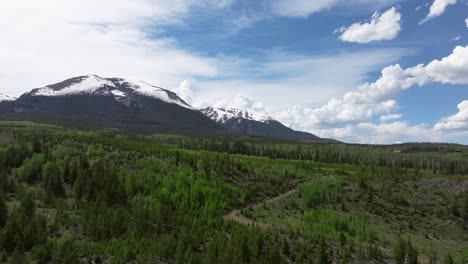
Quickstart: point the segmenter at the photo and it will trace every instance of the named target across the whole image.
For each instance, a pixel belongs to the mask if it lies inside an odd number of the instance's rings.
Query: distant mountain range
[[[256,112],[252,110],[241,110],[232,108],[228,109],[209,107],[201,110],[200,111],[228,131],[243,134],[261,137],[281,139],[297,141],[320,142],[330,142],[333,140],[324,139],[309,133],[297,131],[287,127],[281,123],[268,116]]]
[[[333,140],[323,139],[309,133],[295,131],[285,126],[272,118],[251,110],[227,109],[210,107],[199,110],[194,108],[173,92],[142,81],[132,81],[120,78],[104,78],[94,75],[87,75],[73,78],[54,84],[32,90],[15,99],[0,93],[0,120],[25,120],[56,124],[70,127],[99,129],[110,128],[115,128],[134,133],[175,133],[203,135],[219,135],[236,134],[285,140],[316,142],[334,142]]]

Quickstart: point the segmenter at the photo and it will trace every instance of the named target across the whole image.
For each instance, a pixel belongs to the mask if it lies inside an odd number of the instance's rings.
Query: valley
[[[237,138],[219,139],[169,135],[135,136],[112,131],[85,131],[34,123],[1,121],[0,126],[0,177],[2,198],[0,202],[0,262],[21,263],[302,263],[465,263],[467,258],[468,220],[468,152],[463,145],[434,145],[412,144],[396,154],[390,146],[357,146],[337,144],[299,144]]]

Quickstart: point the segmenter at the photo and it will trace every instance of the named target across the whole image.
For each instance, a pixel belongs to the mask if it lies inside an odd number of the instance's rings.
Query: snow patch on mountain
[[[168,103],[175,104],[192,110],[196,110],[180,98],[174,93],[168,90],[153,85],[143,81],[133,81],[117,78],[104,78],[94,75],[88,75],[67,80],[61,83],[32,90],[28,95],[35,96],[65,96],[83,94],[89,94],[113,96],[117,99],[121,99],[128,96],[133,93],[155,98]],[[62,83],[66,86],[61,87]]]
[[[118,90],[112,90],[111,93],[116,97],[125,97],[126,95],[126,93]]]
[[[120,80],[121,84],[127,85],[136,92],[149,97],[153,97],[165,102],[179,105],[183,107],[195,110],[195,109],[184,101],[174,93],[165,89],[148,83],[144,81],[133,80],[131,81],[124,80]]]
[[[263,113],[258,112],[251,109],[244,109],[228,108],[230,109],[222,108],[208,107],[200,111],[211,119],[218,123],[225,123],[232,119],[239,118],[239,119],[244,119],[261,122],[267,122],[273,120],[270,116],[266,115]]]
[[[86,76],[82,77],[81,81],[70,85],[61,89],[57,90],[49,86],[41,88],[35,90],[32,95],[37,96],[60,96],[80,94],[85,94],[83,93],[91,94],[95,93],[99,88],[106,86],[115,87],[115,85],[110,81],[104,79],[97,76],[92,75],[90,76]]]
[[[3,101],[13,101],[14,99],[14,98],[4,94],[0,93],[0,102]]]

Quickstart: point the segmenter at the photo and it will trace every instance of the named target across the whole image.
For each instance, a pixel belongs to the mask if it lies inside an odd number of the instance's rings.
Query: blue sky
[[[320,0],[316,1],[296,0],[113,0],[94,1],[90,0],[44,0],[40,4],[32,0],[8,1],[0,11],[0,29],[7,38],[0,45],[0,81],[2,93],[17,96],[26,91],[74,76],[88,74],[144,79],[177,92],[193,106],[239,107],[266,113],[294,128],[350,142],[371,143],[390,143],[408,141],[444,141],[468,144],[468,0]]]

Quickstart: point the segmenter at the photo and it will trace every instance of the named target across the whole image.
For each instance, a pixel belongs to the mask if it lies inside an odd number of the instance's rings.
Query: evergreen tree
[[[77,255],[74,241],[70,239],[66,239],[66,240],[61,243],[63,244],[58,245],[53,253],[53,256],[52,263],[61,264],[76,264],[80,263],[78,255]]]
[[[247,243],[247,239],[243,239],[242,242],[241,250],[242,262],[245,263],[250,263],[250,253],[249,248]]]
[[[40,153],[42,148],[41,145],[41,143],[37,135],[35,135],[32,140],[32,144],[31,142],[32,147],[32,151],[35,153]]]
[[[63,181],[66,183],[73,184],[71,183],[70,170],[70,161],[67,159],[64,160],[63,171]]]
[[[418,264],[418,259],[419,253],[416,248],[414,248],[410,240],[408,240],[407,245],[407,254],[408,264]]]
[[[465,230],[468,230],[468,192],[466,192],[464,196],[464,200],[463,213],[463,226]]]
[[[34,199],[32,193],[28,192],[27,192],[21,200],[20,203],[20,208],[22,212],[23,213],[28,217],[32,217],[34,214],[35,208],[35,204]]]
[[[65,195],[65,191],[63,185],[60,168],[53,162],[47,162],[44,166],[43,172],[44,186],[47,193],[52,195],[59,196],[63,197]]]
[[[332,263],[330,259],[329,252],[329,248],[326,242],[325,238],[322,237],[319,243],[319,246],[317,254],[317,263],[322,264],[330,264]]]
[[[272,264],[281,264],[282,262],[281,256],[279,251],[277,247],[275,246],[270,252],[270,259],[269,263]]]
[[[28,263],[25,256],[23,251],[21,249],[17,248],[16,248],[11,257],[9,263],[12,264],[26,264]]]
[[[400,237],[398,237],[396,243],[394,244],[393,251],[393,257],[396,264],[403,264],[405,263],[406,253],[406,244],[404,240]]]
[[[2,195],[0,193],[0,230],[6,225],[8,217],[8,209]]]
[[[446,256],[444,260],[444,264],[453,264],[455,263],[453,258],[450,254]]]
[[[0,169],[0,195],[9,191],[9,181],[8,176],[5,170],[1,168]]]
[[[3,249],[0,254],[0,263],[6,263],[8,259],[8,255],[5,249]]]
[[[69,182],[67,182],[71,185],[73,185],[78,178],[79,178],[80,174],[80,165],[78,160],[76,159],[75,159],[70,163],[69,168],[69,180],[68,178]]]
[[[289,244],[286,238],[283,238],[282,243],[282,251],[285,256],[289,256],[290,255],[290,251]]]

